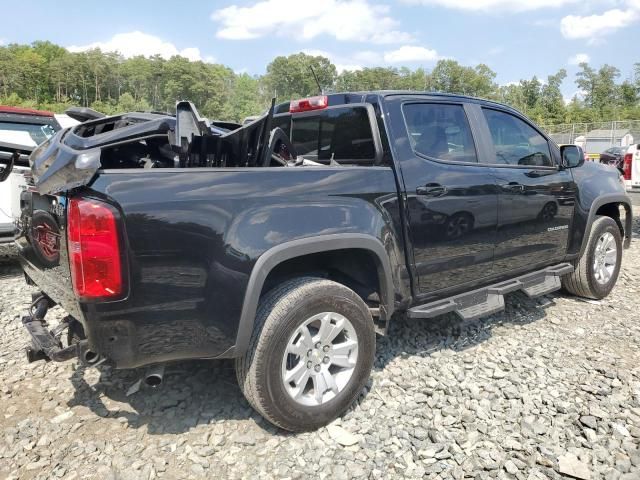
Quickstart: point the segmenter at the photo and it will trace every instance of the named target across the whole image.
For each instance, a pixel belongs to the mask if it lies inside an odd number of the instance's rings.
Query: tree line
[[[522,111],[539,124],[549,124],[640,119],[640,63],[635,64],[633,77],[622,79],[619,68],[608,65],[595,68],[586,63],[581,64],[574,80],[576,91],[582,92],[566,104],[560,88],[567,79],[567,73],[563,68],[545,79],[533,78],[502,86],[495,81],[496,73],[486,65],[464,66],[452,59],[441,59],[431,70],[387,67],[377,67],[339,72],[328,58],[301,53],[277,57],[268,64],[265,75],[255,76],[235,72],[225,65],[193,61],[177,55],[166,60],[160,56],[126,58],[119,54],[96,49],[75,53],[47,41],[37,41],[29,45],[11,44],[0,47],[0,104],[38,108],[61,112],[70,106],[86,106],[110,114],[134,110],[173,111],[177,100],[187,99],[193,102],[202,114],[210,118],[240,121],[247,116],[262,113],[274,95],[278,102],[319,93],[318,83],[324,91],[358,91],[392,89],[457,93],[491,99],[506,103]]]

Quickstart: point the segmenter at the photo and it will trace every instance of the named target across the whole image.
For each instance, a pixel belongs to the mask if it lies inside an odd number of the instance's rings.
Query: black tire
[[[263,297],[259,305],[253,332],[248,349],[244,356],[236,359],[236,372],[239,385],[247,400],[266,420],[283,429],[295,432],[314,430],[329,423],[347,409],[359,395],[369,378],[375,355],[375,332],[372,318],[366,303],[354,292],[342,284],[319,278],[303,277],[284,282]],[[326,311],[331,311],[341,314],[351,322],[358,338],[358,355],[353,373],[348,383],[334,398],[319,406],[306,406],[298,403],[286,392],[281,374],[282,360],[289,338],[304,321],[314,315]]]
[[[607,296],[614,287],[618,277],[621,265],[622,253],[622,236],[619,228],[616,222],[612,218],[604,216],[598,216],[593,223],[586,248],[581,257],[577,260],[573,262],[575,269],[573,273],[566,275],[562,278],[562,284],[564,289],[570,293],[579,296],[594,299],[601,299]],[[595,258],[594,258],[597,241],[605,232],[610,232],[613,236],[615,240],[617,252],[616,265],[608,282],[604,284],[598,282],[595,277],[593,266]]]

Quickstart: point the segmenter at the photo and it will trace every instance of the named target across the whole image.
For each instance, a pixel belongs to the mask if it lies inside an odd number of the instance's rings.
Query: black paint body
[[[606,203],[624,204],[630,220],[630,204],[614,168],[588,163],[572,169],[562,168],[559,148],[549,140],[556,167],[528,168],[496,166],[492,160],[486,129],[476,111],[484,101],[463,97],[425,94],[371,93],[361,97],[375,107],[386,156],[386,166],[262,168],[196,168],[101,170],[86,187],[55,196],[23,195],[23,230],[18,242],[26,276],[55,301],[83,323],[92,349],[109,358],[119,369],[188,358],[238,357],[245,349],[262,283],[276,261],[293,255],[345,249],[365,250],[376,259],[381,288],[382,315],[498,281],[531,270],[577,257],[597,208]],[[126,267],[126,298],[109,302],[79,302],[73,295],[67,254],[65,207],[68,196],[78,194],[98,198],[113,204],[121,215],[119,223]],[[448,102],[465,106],[479,156],[477,164],[462,164],[423,157],[412,152],[402,112],[403,102]],[[60,224],[60,258],[57,266],[45,267],[33,250],[29,234],[30,211],[50,211]],[[445,228],[460,211],[474,218],[470,228],[447,236]],[[423,187],[434,184],[448,187],[443,195],[425,195]],[[494,107],[525,119],[512,109],[489,102]]]

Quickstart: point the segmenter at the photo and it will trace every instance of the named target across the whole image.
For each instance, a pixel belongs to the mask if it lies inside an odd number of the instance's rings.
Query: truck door
[[[463,103],[432,101],[415,99],[395,102],[390,107],[395,152],[398,158],[406,191],[405,205],[409,234],[413,249],[414,271],[420,294],[427,294],[470,282],[476,282],[491,275],[497,224],[497,191],[491,169],[479,161],[474,132],[467,117],[466,107]]]
[[[494,273],[499,274],[520,270],[534,269],[535,267],[562,261],[567,252],[570,222],[573,216],[576,189],[571,172],[560,167],[559,151],[533,126],[522,118],[502,109],[482,107],[478,117],[487,129],[491,139],[489,156],[498,185],[498,218],[497,241],[494,259]]]

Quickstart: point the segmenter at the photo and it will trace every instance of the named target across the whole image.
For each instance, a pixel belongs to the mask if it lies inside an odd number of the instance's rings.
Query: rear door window
[[[366,163],[374,161],[376,151],[370,122],[367,109],[363,107],[330,108],[317,113],[297,115],[293,116],[291,126],[291,140],[299,155],[308,159],[328,164],[332,159],[336,161],[353,161],[353,163]]]
[[[431,103],[411,103],[403,106],[405,120],[412,148],[417,153],[432,158],[443,160],[459,162],[477,162],[477,155],[469,123],[462,105]]]

